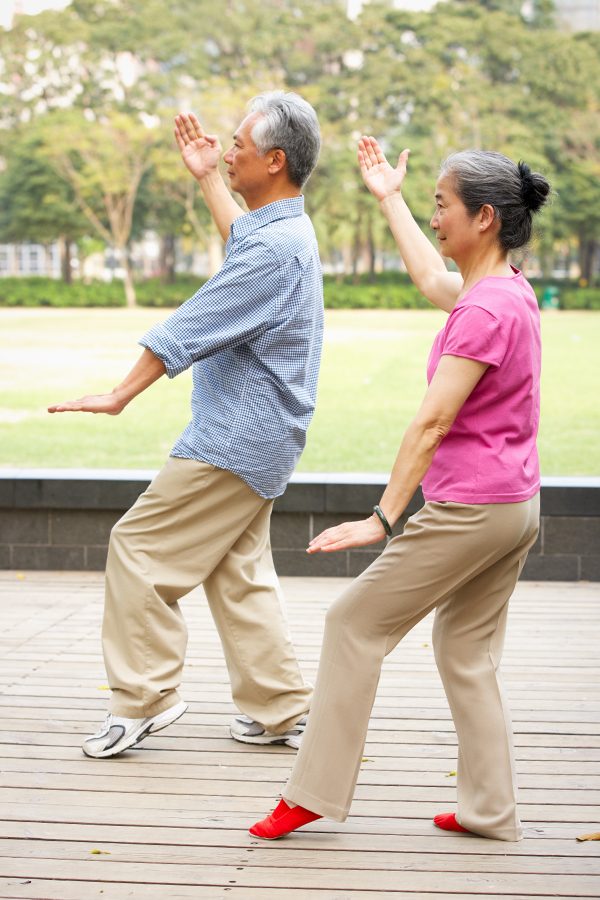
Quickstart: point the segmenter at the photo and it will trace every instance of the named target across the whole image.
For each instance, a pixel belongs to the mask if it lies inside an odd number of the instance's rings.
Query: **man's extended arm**
[[[187,114],[182,113],[175,118],[175,137],[185,165],[200,185],[206,204],[224,241],[228,239],[232,222],[245,212],[231,195],[219,171],[218,166],[221,157],[222,149],[217,136],[205,134],[201,124],[193,113]]]
[[[47,408],[50,413],[70,411],[80,411],[113,415],[118,415],[132,399],[165,374],[165,364],[152,351],[146,348],[137,362],[124,380],[109,393],[97,395],[88,395],[76,400],[55,404]]]

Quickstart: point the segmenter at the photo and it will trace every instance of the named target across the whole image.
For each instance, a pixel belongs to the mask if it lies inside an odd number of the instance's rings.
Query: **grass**
[[[164,378],[136,400],[118,417],[75,415],[49,415],[44,411],[49,403],[110,389],[128,370],[138,356],[137,339],[149,326],[163,317],[158,310],[92,309],[3,309],[0,316],[3,349],[0,358],[0,466],[9,467],[158,468],[188,420],[191,380],[188,372],[171,382]],[[331,310],[327,313],[326,338],[317,409],[300,466],[301,471],[387,472],[391,466],[404,428],[415,412],[425,389],[425,365],[431,341],[446,317],[435,310]],[[543,314],[544,362],[540,453],[544,475],[600,475],[600,422],[598,348],[600,344],[600,313],[578,311]]]

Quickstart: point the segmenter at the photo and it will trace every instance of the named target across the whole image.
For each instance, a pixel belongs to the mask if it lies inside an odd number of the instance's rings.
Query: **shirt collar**
[[[304,196],[300,196],[276,201],[246,213],[234,220],[231,226],[230,241],[236,242],[244,239],[255,230],[276,220],[301,216],[304,212]]]

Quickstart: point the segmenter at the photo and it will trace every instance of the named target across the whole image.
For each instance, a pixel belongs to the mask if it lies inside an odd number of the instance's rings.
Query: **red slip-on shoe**
[[[251,835],[267,840],[273,840],[283,837],[306,824],[322,817],[300,806],[289,807],[283,797],[274,811],[263,820],[254,824],[249,830]]]
[[[442,830],[459,832],[464,833],[472,833],[467,829],[465,828],[457,822],[456,817],[454,813],[445,813],[434,816],[433,821],[436,826]]]

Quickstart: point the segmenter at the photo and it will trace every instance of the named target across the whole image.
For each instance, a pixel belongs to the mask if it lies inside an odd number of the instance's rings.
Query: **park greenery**
[[[372,0],[355,20],[348,17],[344,0],[174,0],[167,6],[160,0],[75,0],[64,10],[16,18],[13,28],[1,34],[0,93],[0,242],[61,243],[64,281],[70,282],[73,246],[80,259],[99,246],[109,246],[123,267],[127,303],[175,304],[190,295],[183,284],[166,287],[175,280],[176,250],[197,244],[212,252],[219,242],[193,181],[184,170],[173,141],[172,120],[176,111],[193,109],[226,146],[249,98],[266,89],[297,90],[318,109],[324,137],[320,163],[306,189],[307,209],[316,225],[323,261],[359,282],[362,271],[370,278],[395,256],[392,240],[374,202],[362,185],[356,162],[356,139],[363,132],[377,135],[392,158],[407,145],[412,151],[405,195],[423,226],[431,214],[433,184],[440,161],[451,151],[467,147],[494,148],[543,172],[554,184],[554,201],[542,216],[534,248],[546,280],[574,254],[589,293],[571,304],[594,308],[600,301],[593,289],[600,238],[600,33],[565,33],[554,28],[550,0],[537,0],[526,19],[517,0],[448,0],[421,14],[395,8],[392,0]],[[149,228],[161,238],[160,287],[136,283],[130,257],[131,243]],[[120,303],[118,287],[106,285],[87,303],[85,287],[73,284],[70,296],[75,304]],[[342,305],[352,286],[332,283],[326,290],[332,305]],[[64,305],[66,293],[43,284],[46,305]],[[370,295],[363,284],[364,306],[390,293],[385,278]],[[7,283],[0,304],[18,304],[19,288]],[[402,281],[406,305],[419,305]],[[37,298],[37,289],[22,287],[21,297]]]
[[[0,365],[0,426],[1,466],[157,469],[189,420],[190,371],[173,380],[163,378],[135,399],[120,416],[48,415],[48,404],[103,390],[119,382],[138,356],[137,338],[166,314],[154,309],[11,309],[0,309],[0,331],[4,337]],[[307,472],[390,472],[403,432],[418,408],[426,387],[425,366],[434,334],[444,325],[445,313],[431,308],[427,310],[328,310],[317,405],[299,470]],[[600,476],[597,348],[600,344],[600,316],[592,311],[543,312],[542,420],[538,442],[543,476]]]

